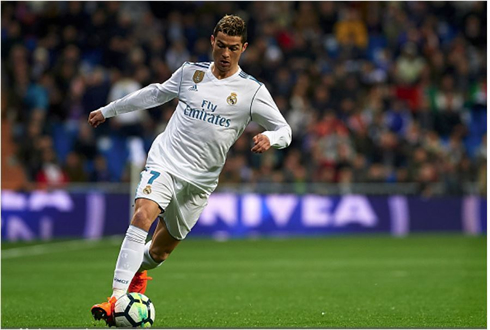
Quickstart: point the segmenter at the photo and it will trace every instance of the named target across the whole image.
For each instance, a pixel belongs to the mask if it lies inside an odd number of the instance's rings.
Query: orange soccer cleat
[[[142,272],[137,272],[134,276],[129,286],[128,291],[128,292],[132,293],[133,292],[144,294],[146,290],[148,280],[152,280],[152,278],[147,276],[147,272],[146,270]]]
[[[91,312],[95,320],[101,320],[101,319],[105,320],[106,324],[109,326],[115,326],[114,315],[114,310],[115,304],[117,300],[116,297],[110,297],[109,299],[108,297],[108,302],[104,302],[99,304],[94,305],[91,309]]]

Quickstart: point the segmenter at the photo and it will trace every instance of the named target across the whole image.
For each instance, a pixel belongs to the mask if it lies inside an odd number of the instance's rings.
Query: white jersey
[[[242,133],[250,121],[254,121],[266,129],[263,134],[269,138],[271,146],[280,149],[289,146],[292,136],[291,129],[278,109],[270,94],[264,85],[245,73],[240,69],[232,76],[219,80],[211,73],[211,68],[214,64],[209,62],[197,63],[185,62],[166,82],[153,84],[113,102],[101,109],[105,119],[120,114],[142,109],[152,108],[178,97],[179,103],[164,132],[158,135],[151,147],[146,164],[151,168],[159,168],[172,174],[210,193],[217,187],[219,175],[224,165],[228,151]]]

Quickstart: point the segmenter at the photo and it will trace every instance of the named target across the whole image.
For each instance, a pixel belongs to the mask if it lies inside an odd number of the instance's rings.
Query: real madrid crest
[[[148,185],[144,188],[143,193],[148,194],[150,194],[152,192],[151,187],[152,186]]]
[[[193,76],[193,80],[196,84],[202,81],[204,77],[205,72],[198,70],[196,70]]]
[[[235,105],[237,102],[237,94],[235,93],[231,93],[231,94],[227,99],[227,103],[230,105]]]

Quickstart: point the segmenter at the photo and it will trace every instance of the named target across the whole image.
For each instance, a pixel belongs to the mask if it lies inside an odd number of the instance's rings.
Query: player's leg
[[[153,269],[161,265],[180,242],[170,235],[167,229],[164,221],[161,218],[157,225],[151,241],[148,242],[145,246],[142,263],[138,271],[133,278],[128,289],[128,292],[138,292],[144,294],[146,291],[147,281],[153,279],[147,275],[147,270]]]
[[[133,277],[140,267],[143,260],[144,249],[149,228],[161,212],[159,205],[152,200],[140,198],[136,200],[134,214],[119,253],[114,274],[113,285],[113,296],[118,297],[125,294]]]
[[[144,293],[145,291],[148,278],[146,271],[157,267],[165,261],[175,248],[186,236],[195,224],[206,204],[209,194],[197,188],[186,182],[171,176],[174,188],[172,200],[165,209],[165,219],[160,219],[154,233],[151,241],[146,244],[142,265],[136,274],[130,286],[130,291]]]
[[[113,325],[114,321],[112,315],[114,305],[117,298],[126,293],[132,279],[142,264],[146,238],[149,229],[159,214],[166,210],[174,195],[174,180],[168,173],[150,167],[146,167],[141,173],[140,182],[136,191],[136,195],[135,210],[128,230],[121,246],[114,273],[113,288],[113,293],[108,302],[92,306],[92,312],[95,319],[104,319],[109,325]]]
[[[142,264],[141,263],[140,271],[149,270],[157,267],[162,264],[181,241],[176,239],[170,235],[165,223],[161,218],[159,220],[151,241],[148,242],[145,247],[145,251]]]
[[[113,309],[116,299],[125,294],[133,277],[139,268],[142,262],[145,244],[148,231],[151,225],[161,211],[160,207],[156,202],[146,199],[137,199],[135,205],[135,210],[131,222],[121,246],[114,273],[113,284],[113,293],[107,302],[94,305],[91,310],[93,315],[96,320],[104,319],[108,325],[114,325],[113,314]]]

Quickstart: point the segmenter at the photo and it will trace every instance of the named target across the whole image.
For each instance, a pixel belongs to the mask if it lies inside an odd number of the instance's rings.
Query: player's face
[[[215,39],[214,35],[211,36],[212,53],[215,67],[221,79],[230,76],[235,73],[238,68],[238,64],[240,56],[245,50],[248,44],[249,43],[242,43],[240,36],[230,36],[219,31]]]

